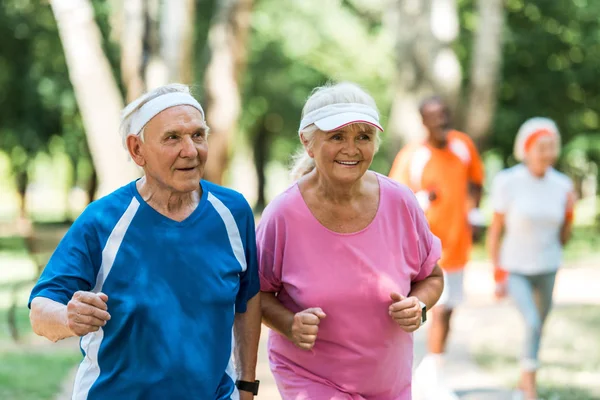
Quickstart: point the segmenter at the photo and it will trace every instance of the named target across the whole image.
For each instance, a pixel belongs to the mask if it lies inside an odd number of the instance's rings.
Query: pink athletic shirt
[[[441,254],[440,240],[431,233],[424,215],[410,189],[377,173],[380,193],[379,207],[373,221],[361,231],[347,234],[333,232],[319,223],[304,201],[296,183],[271,202],[264,212],[257,228],[257,247],[262,292],[278,292],[278,298],[285,307],[295,313],[311,307],[321,307],[328,317],[321,320],[316,343],[311,351],[299,349],[288,339],[272,330],[269,339],[269,356],[271,369],[284,399],[308,399],[312,400],[347,399],[404,400],[411,398],[411,375],[413,355],[413,336],[401,329],[388,314],[391,292],[396,291],[403,295],[409,294],[412,284],[429,276]]]

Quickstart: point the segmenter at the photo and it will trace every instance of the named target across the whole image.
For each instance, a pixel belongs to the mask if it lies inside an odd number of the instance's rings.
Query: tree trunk
[[[457,58],[451,47],[458,34],[458,14],[455,0],[397,0],[391,4],[386,23],[395,30],[397,71],[395,89],[388,129],[391,133],[392,144],[389,156],[393,157],[400,146],[406,143],[423,138],[425,133],[422,126],[418,110],[419,104],[423,98],[434,94],[441,95],[453,111],[456,107],[460,90],[461,78],[461,68]]]
[[[139,172],[134,163],[128,160],[126,151],[122,149],[121,139],[118,133],[120,114],[123,105],[116,81],[111,71],[109,63],[102,49],[100,32],[94,19],[93,10],[89,0],[50,0],[56,20],[65,54],[70,76],[86,132],[87,139],[93,161],[99,180],[99,187],[97,195],[101,196],[114,190],[138,176]]]
[[[256,173],[257,175],[257,189],[258,189],[255,207],[255,211],[262,212],[266,206],[266,196],[265,192],[266,186],[266,165],[269,158],[269,152],[272,133],[265,127],[266,115],[263,115],[258,121],[256,125],[256,133],[253,142],[253,149]]]
[[[170,0],[164,3],[160,26],[161,48],[161,55],[166,65],[168,73],[168,81],[189,84],[193,81],[192,71],[193,71],[195,4],[195,0]]]
[[[209,137],[209,147],[210,151],[206,169],[205,178],[218,184],[223,184],[223,176],[229,162],[229,146],[235,130],[241,107],[241,99],[239,85],[241,75],[246,63],[246,44],[249,27],[252,4],[252,0],[218,0],[217,7],[210,29],[208,39],[208,47],[209,61],[205,75],[205,99],[204,103],[207,122],[211,129],[211,133]]]
[[[147,4],[146,19],[146,55],[147,63],[144,74],[147,89],[150,90],[166,84],[176,82],[190,85],[193,81],[194,39],[195,15],[195,0],[172,0],[163,2],[156,0],[146,0]]]
[[[123,17],[120,24],[121,71],[122,79],[126,89],[126,99],[128,103],[140,96],[145,91],[144,68],[144,43],[146,28],[144,0],[127,0],[122,5],[123,9]]]
[[[484,143],[492,122],[497,102],[496,95],[502,59],[502,33],[504,22],[504,9],[503,0],[478,0],[478,7],[479,18],[473,53],[471,68],[468,106],[465,110],[465,129],[474,139],[481,149]]]

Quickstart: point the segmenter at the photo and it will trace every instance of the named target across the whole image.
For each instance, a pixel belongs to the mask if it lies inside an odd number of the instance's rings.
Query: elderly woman
[[[283,399],[363,399],[398,400],[411,398],[411,370],[413,355],[412,333],[424,322],[426,309],[431,308],[440,296],[443,286],[442,272],[436,264],[441,252],[440,242],[430,231],[426,220],[412,192],[408,188],[368,169],[379,144],[378,132],[382,131],[375,103],[370,96],[354,84],[344,83],[316,89],[304,107],[299,133],[305,152],[297,159],[294,171],[300,178],[266,208],[257,230],[257,243],[262,296],[263,322],[272,329],[269,339],[270,365]]]
[[[552,294],[557,270],[561,264],[562,248],[570,238],[574,204],[573,185],[569,178],[552,168],[559,152],[560,140],[558,128],[553,121],[545,118],[532,118],[524,123],[519,130],[515,141],[514,156],[522,163],[501,172],[494,179],[491,197],[494,210],[493,220],[488,233],[488,247],[491,259],[495,266],[496,296],[503,297],[508,292],[513,297],[526,325],[526,339],[522,358],[520,387],[514,398],[536,399],[536,372],[539,366],[538,358],[542,329],[552,303]]]
[[[260,328],[260,307],[253,213],[240,193],[201,180],[208,153],[207,141],[208,129],[202,108],[184,85],[172,84],[157,89],[134,101],[124,109],[121,129],[125,145],[133,161],[144,169],[143,177],[92,203],[75,222],[58,246],[33,291],[30,298],[31,322],[35,332],[53,341],[79,335],[84,358],[76,376],[73,399],[227,399],[234,398],[251,399],[256,391],[255,369]],[[232,329],[235,335],[237,378],[232,361]]]

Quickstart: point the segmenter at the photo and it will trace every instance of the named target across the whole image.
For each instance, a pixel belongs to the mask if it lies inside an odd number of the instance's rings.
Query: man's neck
[[[435,148],[442,149],[443,149],[447,146],[448,142],[447,140],[443,141],[437,141],[429,137],[426,141],[429,145]]]
[[[145,176],[137,182],[137,188],[140,195],[150,206],[160,213],[170,218],[178,220],[182,220],[193,212],[199,203],[202,193],[202,188],[191,192],[177,192],[159,187],[159,185],[150,183]]]

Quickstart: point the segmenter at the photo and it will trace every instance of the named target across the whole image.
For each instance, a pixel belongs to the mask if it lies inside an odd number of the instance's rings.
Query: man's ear
[[[126,139],[127,148],[132,159],[138,166],[143,167],[146,163],[142,146],[143,145],[141,137],[138,135],[129,135]]]
[[[314,154],[312,150],[309,142],[305,137],[303,133],[300,133],[300,138],[303,145],[308,155],[312,158],[314,158]]]

